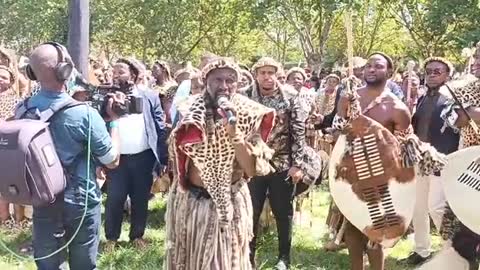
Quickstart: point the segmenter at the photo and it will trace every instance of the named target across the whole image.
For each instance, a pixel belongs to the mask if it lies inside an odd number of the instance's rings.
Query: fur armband
[[[334,117],[332,124],[332,128],[334,129],[342,132],[345,131],[348,126],[350,126],[351,122],[351,118],[340,117],[337,113]]]
[[[410,126],[405,130],[399,131],[395,131],[394,134],[401,146],[402,165],[405,167],[412,167],[417,165],[419,170],[419,174],[423,176],[431,175],[442,170],[446,163],[446,156],[440,153],[432,146],[428,143],[421,142],[413,132],[412,126]]]
[[[264,142],[258,133],[248,140],[247,145],[252,154],[255,158],[256,174],[258,176],[262,176],[267,175],[274,172],[275,170],[269,162],[272,158],[275,151],[272,149]]]

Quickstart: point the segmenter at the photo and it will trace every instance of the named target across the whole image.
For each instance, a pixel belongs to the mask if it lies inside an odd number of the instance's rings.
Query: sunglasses
[[[447,71],[440,69],[436,69],[430,70],[432,69],[426,69],[426,72],[425,70],[426,75],[434,75],[436,76],[441,75]]]

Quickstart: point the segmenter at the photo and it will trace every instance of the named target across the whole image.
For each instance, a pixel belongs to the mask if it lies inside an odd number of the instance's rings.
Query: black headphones
[[[66,58],[65,55],[68,55],[66,48],[62,45],[56,42],[46,42],[41,45],[50,45],[56,48],[58,57],[58,62],[54,69],[55,71],[55,75],[58,81],[63,82],[69,79],[73,71],[74,67],[73,62],[70,57]],[[33,81],[37,80],[36,76],[32,69],[30,65],[27,65],[25,71],[28,78]]]

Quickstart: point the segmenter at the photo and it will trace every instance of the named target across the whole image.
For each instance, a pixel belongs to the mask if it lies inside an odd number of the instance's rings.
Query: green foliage
[[[14,49],[21,53],[26,53],[36,44],[50,40],[56,40],[60,42],[66,43],[68,31],[68,2],[63,0],[46,0],[42,1],[20,0],[4,0],[0,2],[0,28],[2,32],[0,37],[0,41],[7,44]]]
[[[431,56],[447,56],[453,53],[459,53],[461,48],[469,46],[480,38],[479,33],[476,27],[480,19],[480,10],[473,1],[467,0],[459,0],[455,1],[443,0],[435,0],[431,1],[421,0],[408,0],[396,1],[384,0],[383,2],[388,10],[395,20],[407,30],[414,44],[412,48],[417,56],[425,58]]]
[[[374,51],[381,50],[400,60],[411,58],[420,60],[432,55],[446,56],[459,62],[464,62],[460,55],[461,48],[472,47],[480,38],[480,31],[477,26],[480,22],[480,10],[477,1],[463,0],[363,0],[172,0],[90,0],[91,16],[91,50],[94,57],[102,52],[110,59],[121,56],[135,56],[147,62],[160,58],[178,63],[188,60],[197,62],[199,57],[206,52],[236,57],[242,62],[249,64],[253,58],[264,55],[271,55],[283,63],[292,62],[296,63],[305,62],[314,67],[340,65],[346,61],[345,10],[351,10],[354,34],[354,55],[365,56]],[[0,5],[0,42],[24,55],[38,43],[50,40],[66,43],[68,28],[68,1],[62,0],[1,0]]]

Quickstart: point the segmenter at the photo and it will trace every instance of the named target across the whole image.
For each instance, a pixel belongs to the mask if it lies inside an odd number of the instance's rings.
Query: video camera
[[[106,106],[108,101],[111,97],[108,96],[109,93],[114,93],[118,91],[124,93],[126,96],[125,102],[123,103],[114,102],[112,106],[113,112],[119,116],[130,114],[138,114],[143,112],[143,98],[140,96],[133,95],[132,92],[134,85],[133,83],[122,83],[119,85],[100,85],[96,86],[89,83],[80,75],[78,75],[75,80],[76,84],[86,89],[89,93],[88,102],[90,102],[92,107],[98,110],[103,118],[104,117],[107,116],[106,110]]]

